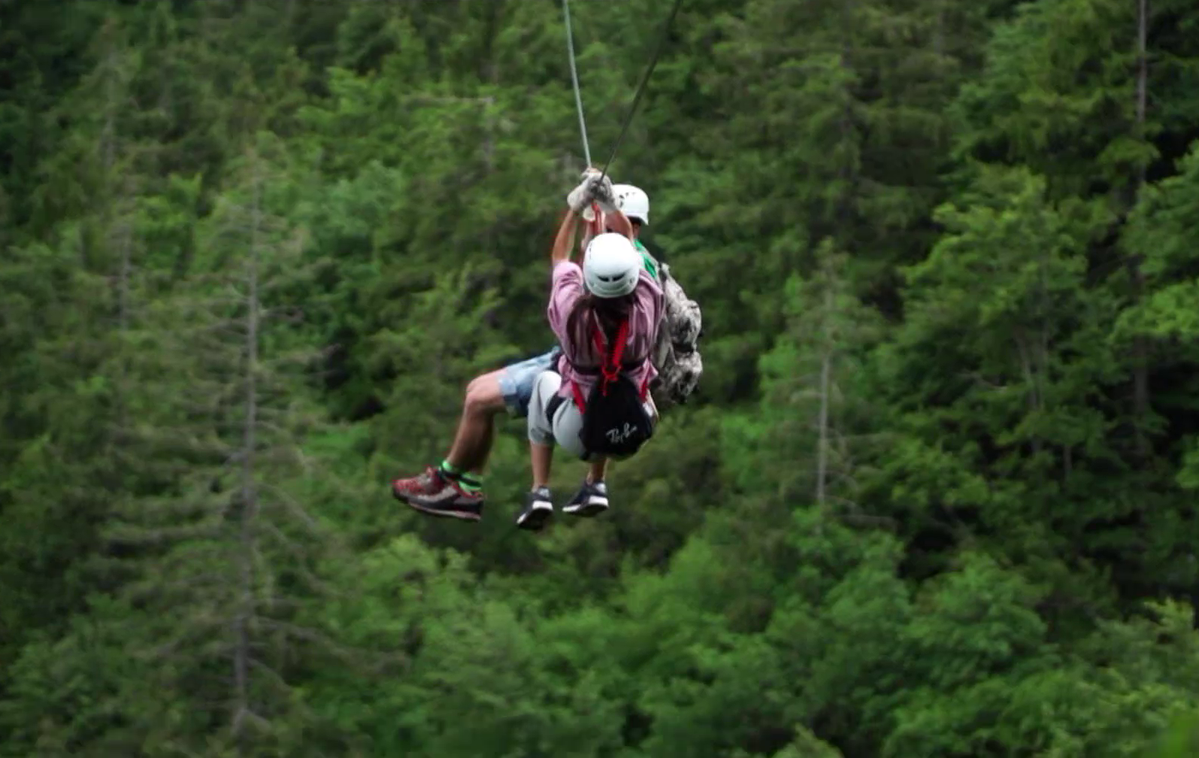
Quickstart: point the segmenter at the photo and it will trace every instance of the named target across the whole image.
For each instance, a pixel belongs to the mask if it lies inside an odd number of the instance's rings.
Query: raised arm
[[[594,168],[589,168],[583,175],[583,181],[567,196],[568,212],[560,226],[551,255],[551,264],[555,265],[561,261],[571,259],[573,243],[576,242],[579,217],[594,200],[602,210],[601,216],[594,219],[583,242],[585,247],[591,236],[606,229],[623,235],[632,242],[636,241],[632,225],[622,211],[616,208],[610,179]]]
[[[615,208],[604,213],[604,225],[609,231],[621,234],[627,237],[631,242],[635,241],[632,225],[630,221],[621,210]]]
[[[568,209],[561,223],[555,239],[551,253],[551,268],[561,261],[570,260],[578,227],[579,217],[572,209]]]

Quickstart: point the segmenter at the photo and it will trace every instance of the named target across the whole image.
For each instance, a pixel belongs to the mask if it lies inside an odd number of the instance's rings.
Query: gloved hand
[[[617,209],[615,202],[613,185],[611,181],[610,177],[604,176],[603,180],[597,183],[593,191],[593,199],[600,207],[603,212],[607,214],[612,214],[616,213]]]
[[[616,210],[613,184],[610,177],[603,175],[603,179],[592,189],[592,198],[600,207],[603,212],[613,214]],[[598,177],[603,173],[594,167],[590,167],[583,172],[582,178],[586,180],[590,177]]]
[[[594,198],[594,188],[598,182],[599,172],[594,173],[584,172],[583,178],[579,185],[570,192],[567,197],[567,203],[571,210],[576,214],[582,212],[586,207],[590,205]]]
[[[598,202],[607,213],[615,211],[611,179],[605,175],[600,181],[601,172],[597,169],[589,168],[582,173],[582,180],[578,186],[568,194],[567,199],[568,206],[576,213],[584,213],[593,201]]]

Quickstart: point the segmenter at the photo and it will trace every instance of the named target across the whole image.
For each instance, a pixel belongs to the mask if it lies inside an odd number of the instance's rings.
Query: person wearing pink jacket
[[[645,267],[642,256],[634,246],[631,224],[613,204],[611,182],[593,175],[594,181],[586,181],[567,198],[571,209],[561,224],[551,254],[551,288],[547,310],[548,321],[563,350],[556,367],[537,376],[529,406],[528,423],[533,484],[516,524],[522,528],[538,531],[553,512],[549,481],[554,443],[591,465],[583,487],[562,510],[568,514],[592,516],[609,507],[603,477],[607,459],[623,459],[635,454],[652,435],[658,416],[648,389],[657,372],[651,360],[665,308],[663,289]],[[581,212],[594,198],[604,209],[607,226],[625,231],[600,233],[588,242],[581,266],[571,259]]]

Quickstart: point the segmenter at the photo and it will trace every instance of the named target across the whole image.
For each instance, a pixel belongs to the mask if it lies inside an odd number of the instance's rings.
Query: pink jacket
[[[596,351],[591,333],[567,334],[567,319],[577,301],[585,294],[582,267],[571,261],[560,261],[553,267],[551,292],[547,313],[550,326],[562,347],[564,355],[559,358],[558,369],[564,380],[558,394],[568,397],[572,395],[571,382],[577,383],[584,397],[588,396],[598,376],[598,371],[594,374],[580,374],[573,369],[572,362],[584,368],[599,368],[604,356]],[[646,270],[642,269],[634,295],[634,303],[629,315],[629,328],[622,363],[628,365],[640,360],[638,367],[626,373],[638,388],[646,387],[658,373],[652,364],[651,358],[664,308],[664,292]],[[594,326],[585,320],[583,328],[590,329]]]

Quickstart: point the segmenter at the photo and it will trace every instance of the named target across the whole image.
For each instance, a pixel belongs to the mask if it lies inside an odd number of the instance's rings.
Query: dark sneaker
[[[546,487],[542,487],[529,492],[526,496],[524,509],[516,519],[516,527],[533,531],[539,531],[553,512],[550,490]]]
[[[393,496],[416,510],[430,515],[476,521],[480,520],[484,499],[482,492],[466,492],[454,478],[446,476],[436,467],[429,466],[424,473],[416,477],[394,480],[392,484]]]
[[[584,481],[583,485],[570,501],[562,509],[564,513],[586,517],[595,516],[607,510],[609,506],[606,485],[602,481],[591,483]]]

